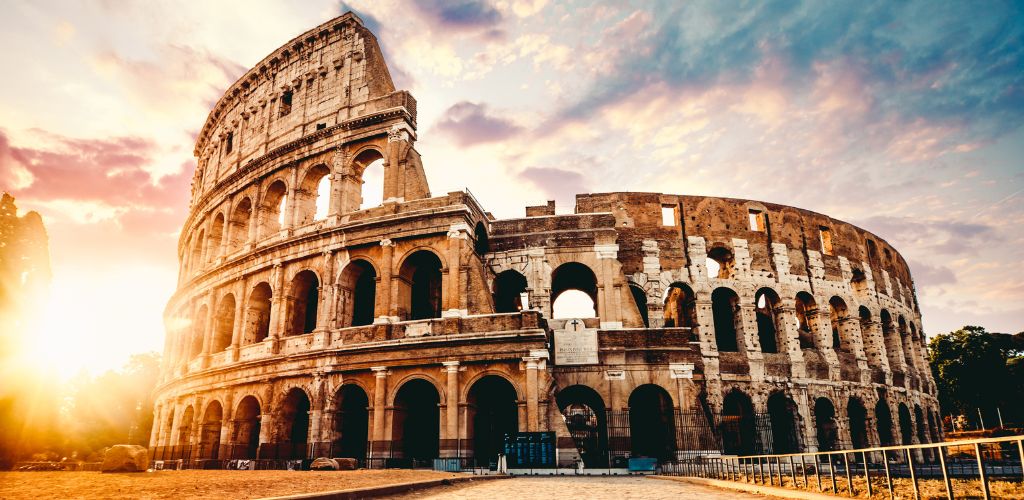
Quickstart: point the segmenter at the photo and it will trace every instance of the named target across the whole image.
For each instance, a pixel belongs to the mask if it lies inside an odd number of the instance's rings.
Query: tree
[[[930,366],[938,388],[940,404],[944,413],[966,415],[973,420],[980,408],[989,427],[997,425],[997,407],[1005,422],[1024,420],[1024,332],[1014,335],[986,332],[983,327],[965,326],[959,330],[934,337],[928,345]]]

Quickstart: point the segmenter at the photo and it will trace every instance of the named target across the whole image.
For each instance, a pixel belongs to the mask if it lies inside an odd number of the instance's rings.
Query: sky
[[[177,282],[176,244],[187,211],[194,139],[219,95],[251,66],[297,34],[352,9],[378,37],[397,87],[411,91],[418,101],[418,143],[433,194],[468,188],[497,217],[523,216],[525,206],[556,199],[559,213],[570,212],[578,192],[645,191],[758,199],[818,211],[876,233],[894,245],[911,265],[927,334],[936,335],[970,323],[1005,332],[1024,331],[1024,5],[1020,2],[761,1],[757,2],[549,2],[545,0],[293,1],[13,1],[6,2],[0,29],[0,189],[13,193],[21,210],[39,210],[48,229],[54,276],[46,328],[34,334],[33,344],[66,374],[117,367],[132,353],[163,349],[162,311]]]

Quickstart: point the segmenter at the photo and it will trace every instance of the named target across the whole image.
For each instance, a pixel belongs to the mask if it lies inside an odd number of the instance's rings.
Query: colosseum
[[[877,445],[932,442],[941,439],[935,385],[927,365],[920,313],[907,263],[885,240],[850,224],[799,208],[748,200],[639,192],[578,194],[572,214],[556,214],[554,203],[525,207],[525,217],[498,220],[468,191],[432,194],[417,149],[416,101],[408,91],[396,90],[376,39],[357,16],[349,12],[287,42],[235,82],[213,107],[195,143],[196,164],[190,210],[179,239],[179,286],[166,307],[167,336],[150,443],[154,458],[181,467],[280,467],[317,457],[351,457],[370,467],[491,464],[525,436],[554,453],[517,458],[517,463],[619,467],[635,456],[673,462],[689,456],[848,449]]]

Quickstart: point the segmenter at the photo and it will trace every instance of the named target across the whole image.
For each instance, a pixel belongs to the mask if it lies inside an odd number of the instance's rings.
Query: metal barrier
[[[954,499],[953,479],[979,479],[984,499],[991,499],[990,483],[994,478],[1024,482],[1024,436],[1007,437],[947,442],[939,443],[791,454],[708,457],[672,462],[662,464],[662,474],[702,477],[751,483],[783,486],[787,479],[797,488],[810,488],[811,474],[819,491],[824,491],[823,476],[826,486],[830,481],[832,493],[839,494],[838,486],[845,482],[848,496],[857,496],[854,479],[863,479],[865,491],[870,498],[873,492],[872,479],[883,477],[891,499],[895,497],[893,478],[909,478],[915,498],[922,498],[918,482],[925,478],[942,478],[947,499]]]

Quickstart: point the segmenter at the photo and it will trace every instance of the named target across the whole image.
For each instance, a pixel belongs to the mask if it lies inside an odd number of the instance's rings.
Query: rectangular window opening
[[[763,212],[756,210],[751,209],[748,213],[750,228],[751,231],[765,232],[765,217]]]
[[[228,132],[226,139],[225,152],[227,153],[231,153],[233,149],[233,132]]]
[[[661,210],[662,220],[662,226],[676,226],[675,206],[669,205],[663,205]]]
[[[281,117],[290,113],[292,108],[292,104],[293,92],[289,90],[283,93],[281,97],[280,112]]]
[[[820,241],[821,243],[822,253],[826,255],[833,255],[833,248],[831,232],[829,228],[822,226],[819,229]]]
[[[316,130],[322,130],[326,128],[326,123],[318,123],[316,126]]]

